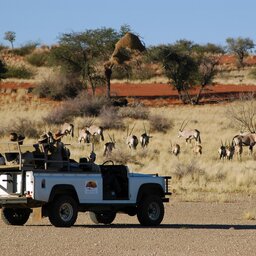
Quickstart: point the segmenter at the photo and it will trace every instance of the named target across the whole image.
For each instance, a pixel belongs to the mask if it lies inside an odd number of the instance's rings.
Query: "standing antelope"
[[[237,145],[248,146],[249,148],[249,149],[251,156],[253,152],[253,148],[256,143],[256,133],[250,133],[246,135],[238,135],[234,136],[232,140],[232,144],[233,146]]]
[[[135,123],[134,125],[130,132],[129,131],[129,126],[127,127],[127,131],[126,142],[128,146],[132,149],[135,149],[135,151],[139,142],[137,137],[136,135],[132,135],[133,130],[135,126]]]
[[[61,126],[61,131],[60,129],[61,134],[66,135],[71,135],[71,137],[74,137],[74,126],[73,124],[65,123]]]
[[[150,137],[147,133],[144,123],[143,122],[144,128],[144,132],[145,133],[141,134],[140,139],[140,143],[142,148],[143,148],[147,147],[149,143],[149,139],[153,137],[151,135]]]
[[[242,158],[243,148],[241,144],[237,144],[239,145],[235,145],[234,148],[235,153],[237,157],[237,159],[241,160]]]
[[[184,122],[186,121],[183,121],[180,128],[178,133],[178,137],[182,137],[185,138],[187,144],[188,140],[190,143],[192,139],[195,139],[196,142],[200,142],[198,143],[201,144],[200,131],[196,129],[188,130],[184,130],[184,129],[188,123],[189,121],[186,122],[184,126]]]
[[[171,141],[171,149],[170,153],[171,153],[176,156],[178,156],[180,153],[180,145],[176,143],[174,144],[173,145]]]
[[[103,140],[104,142],[103,127],[94,125],[90,125],[92,126],[86,127],[86,129],[93,137],[95,139],[99,136],[102,142]]]
[[[227,155],[226,151],[226,147],[224,146],[222,141],[221,140],[221,145],[219,149],[218,148],[219,159],[223,159],[224,160],[225,159]]]
[[[85,129],[80,129],[79,132],[78,141],[80,144],[83,140],[84,142],[85,143],[90,143],[91,139],[91,135],[90,132]]]
[[[202,145],[197,143],[196,144],[193,148],[193,150],[194,154],[198,155],[202,155]]]
[[[104,151],[103,156],[107,156],[108,157],[112,152],[114,148],[115,150],[115,143],[116,143],[114,138],[114,134],[112,138],[109,134],[109,136],[111,141],[106,143],[105,143],[104,147]]]
[[[226,146],[226,156],[228,160],[232,160],[235,152],[235,147],[233,145],[230,145]]]

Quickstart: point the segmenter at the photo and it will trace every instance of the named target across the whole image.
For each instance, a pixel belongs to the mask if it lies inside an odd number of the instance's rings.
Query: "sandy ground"
[[[152,228],[146,228],[139,225],[136,217],[131,217],[121,214],[119,214],[112,225],[96,225],[92,223],[87,213],[80,213],[75,225],[70,228],[56,228],[51,226],[47,218],[36,221],[31,217],[25,226],[18,227],[5,225],[1,220],[0,223],[1,236],[0,241],[1,255],[93,255],[148,255],[180,255],[193,255],[197,256],[204,255],[223,255],[227,256],[242,255],[251,256],[255,255],[256,245],[255,241],[256,237],[256,220],[246,220],[243,215],[255,208],[255,200],[246,198],[247,199],[229,203],[183,202],[173,199],[166,206],[165,218],[160,226]]]

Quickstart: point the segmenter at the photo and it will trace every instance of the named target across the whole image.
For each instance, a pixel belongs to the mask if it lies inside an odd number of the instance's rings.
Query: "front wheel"
[[[158,196],[153,195],[146,197],[141,200],[138,205],[137,216],[138,219],[141,225],[146,226],[155,226],[159,225],[162,221],[164,216],[164,206],[162,201],[160,197]]]
[[[58,197],[51,203],[48,216],[49,216],[50,223],[56,227],[71,227],[76,221],[78,213],[78,208],[76,200],[73,197],[69,196],[62,196]]]
[[[96,224],[101,224],[99,223],[106,224],[111,224],[114,220],[116,216],[116,212],[109,211],[105,211],[103,212],[89,212],[89,215],[92,221]]]
[[[27,208],[3,208],[2,211],[1,217],[4,223],[8,225],[14,225],[21,226],[25,224],[28,220],[31,212],[31,209]]]

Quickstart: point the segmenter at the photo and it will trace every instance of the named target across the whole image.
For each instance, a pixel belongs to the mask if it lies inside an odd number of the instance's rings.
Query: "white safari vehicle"
[[[118,212],[127,214],[131,216],[137,215],[138,220],[141,225],[148,226],[154,226],[158,225],[162,222],[164,215],[164,206],[163,202],[169,202],[168,194],[170,195],[168,182],[171,177],[167,176],[163,177],[156,174],[145,174],[129,172],[128,167],[124,165],[115,165],[111,160],[100,165],[83,161],[77,162],[70,159],[61,162],[51,161],[47,155],[43,154],[36,154],[32,146],[20,145],[14,142],[4,144],[5,150],[1,149],[0,182],[0,204],[2,220],[9,225],[24,225],[27,221],[34,208],[41,208],[42,217],[48,217],[52,225],[59,227],[71,227],[76,221],[78,212],[84,212],[88,211],[91,219],[95,223],[111,224],[114,220]]]

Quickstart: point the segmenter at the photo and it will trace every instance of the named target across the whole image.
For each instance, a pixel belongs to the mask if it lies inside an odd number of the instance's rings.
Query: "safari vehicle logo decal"
[[[85,184],[85,193],[97,193],[98,191],[97,182],[93,180],[88,180],[90,181],[86,181]]]

